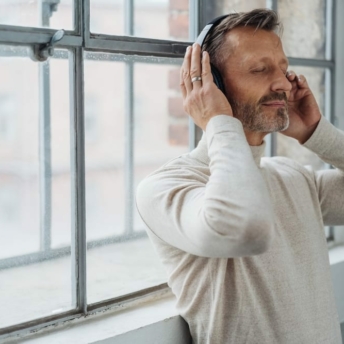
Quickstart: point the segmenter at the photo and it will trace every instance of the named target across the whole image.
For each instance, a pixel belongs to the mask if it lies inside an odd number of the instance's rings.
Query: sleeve
[[[334,169],[315,171],[315,177],[317,190],[323,218],[325,225],[334,226],[344,224],[344,132],[335,127],[324,117],[322,117],[314,133],[303,145],[315,153],[325,162],[333,166]]]
[[[250,148],[246,140],[241,122],[235,118],[224,115],[219,115],[210,120],[206,129],[206,137],[210,162],[210,175],[208,181],[200,171],[198,166],[187,165],[167,167],[147,178],[139,184],[136,196],[137,208],[142,218],[150,230],[165,242],[186,252],[203,257],[226,258],[260,254],[267,250],[272,240],[274,220],[273,209],[267,188],[260,171],[255,162]]]

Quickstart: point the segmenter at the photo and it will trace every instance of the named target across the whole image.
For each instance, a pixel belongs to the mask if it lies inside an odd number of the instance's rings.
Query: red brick
[[[180,39],[182,38],[187,40],[189,37],[189,21],[188,14],[181,13],[177,14],[170,14],[169,19],[170,36]]]
[[[180,68],[172,69],[169,72],[168,80],[169,84],[169,89],[176,90],[176,91],[180,91]]]
[[[188,11],[189,7],[189,0],[170,0],[169,2],[169,6],[170,10],[179,10]]]
[[[169,126],[169,144],[172,145],[182,145],[187,146],[189,142],[189,132],[188,125],[186,124],[175,124]]]
[[[182,97],[170,97],[168,100],[168,106],[169,116],[175,117],[179,118],[188,117],[183,108],[183,101]]]

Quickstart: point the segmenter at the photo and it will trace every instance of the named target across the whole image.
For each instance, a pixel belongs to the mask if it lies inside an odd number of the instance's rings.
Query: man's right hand
[[[201,63],[201,48],[199,44],[195,44],[191,47],[188,47],[180,73],[180,85],[184,101],[183,103],[184,109],[193,119],[196,125],[205,131],[207,124],[212,117],[219,115],[226,115],[233,116],[232,109],[225,95],[219,90],[213,81],[213,77],[211,73],[210,60],[208,52],[203,53]],[[202,80],[191,82],[192,78],[201,76]]]

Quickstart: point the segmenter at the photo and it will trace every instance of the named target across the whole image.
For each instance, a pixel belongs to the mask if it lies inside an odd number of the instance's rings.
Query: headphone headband
[[[223,15],[216,18],[211,21],[207,24],[199,35],[196,40],[196,44],[197,43],[202,47],[203,44],[211,29],[215,27],[225,18],[229,16],[228,13],[227,15]]]
[[[202,47],[203,44],[210,31],[215,27],[225,18],[229,16],[228,13],[227,15],[223,15],[214,19],[206,25],[196,40],[196,44],[197,43]],[[220,73],[215,67],[215,66],[211,64],[211,70],[213,77],[214,82],[219,89],[225,94],[225,86]]]

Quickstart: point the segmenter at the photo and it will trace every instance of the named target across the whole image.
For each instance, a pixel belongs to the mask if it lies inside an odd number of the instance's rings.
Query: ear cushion
[[[214,82],[219,89],[225,94],[225,88],[223,80],[221,75],[217,68],[212,64],[211,65],[211,70],[213,77]]]

